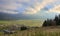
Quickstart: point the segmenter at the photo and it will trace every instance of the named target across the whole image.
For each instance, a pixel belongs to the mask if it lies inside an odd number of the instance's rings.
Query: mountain
[[[41,19],[46,20],[44,19],[50,18],[51,19],[52,17],[53,19],[56,14],[54,13],[55,14],[51,13],[49,14],[45,13],[41,13],[40,15],[40,13],[32,15],[29,15],[25,14],[25,15],[20,13],[18,14],[9,14],[1,12],[0,13],[0,20],[18,20],[16,19],[26,20],[39,19],[40,20]]]
[[[1,12],[0,13],[0,20],[10,20],[14,19],[12,20],[16,19],[14,15],[13,14],[9,14]]]

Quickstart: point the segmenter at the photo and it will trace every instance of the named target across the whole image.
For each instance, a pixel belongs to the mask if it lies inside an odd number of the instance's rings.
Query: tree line
[[[44,21],[42,26],[59,26],[60,24],[60,13],[57,17],[57,14],[54,19],[48,19]]]

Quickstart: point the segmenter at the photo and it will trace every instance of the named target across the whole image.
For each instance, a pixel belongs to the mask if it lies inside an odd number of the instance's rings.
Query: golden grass
[[[42,28],[32,28],[27,30],[21,31],[16,31],[18,32],[13,34],[7,35],[5,35],[5,36],[60,36],[60,28],[44,28],[40,27]],[[0,36],[4,36],[4,33],[0,34]]]

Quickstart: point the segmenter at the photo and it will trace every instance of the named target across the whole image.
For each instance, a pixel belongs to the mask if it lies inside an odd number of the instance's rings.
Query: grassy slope
[[[2,21],[4,20],[0,21],[0,24],[7,24],[5,25],[12,24],[23,24],[29,26],[42,26],[40,25],[44,22],[40,20],[21,20],[9,21]]]
[[[17,33],[16,34],[6,35],[5,36],[60,36],[60,26],[59,28],[51,27],[44,27],[42,28],[38,28],[34,29],[34,27],[32,30],[32,28],[28,30],[22,31],[17,31]],[[0,21],[0,24],[6,24],[4,25],[11,24],[9,25],[14,24],[23,24],[31,26],[40,26],[42,22],[39,20],[18,20],[16,21]],[[0,36],[4,36],[4,35],[1,31],[0,34]],[[24,34],[25,35],[23,35],[23,34]]]

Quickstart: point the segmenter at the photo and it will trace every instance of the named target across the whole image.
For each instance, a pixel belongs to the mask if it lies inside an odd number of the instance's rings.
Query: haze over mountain
[[[39,13],[32,15],[26,15],[28,14],[24,15],[19,13],[20,14],[9,14],[1,12],[0,13],[0,20],[14,20],[18,19],[23,20],[29,20],[40,19],[38,20],[43,19],[44,20],[48,18],[51,19],[53,19],[57,13],[51,13],[49,14],[45,13],[41,13],[41,15],[39,15]]]

